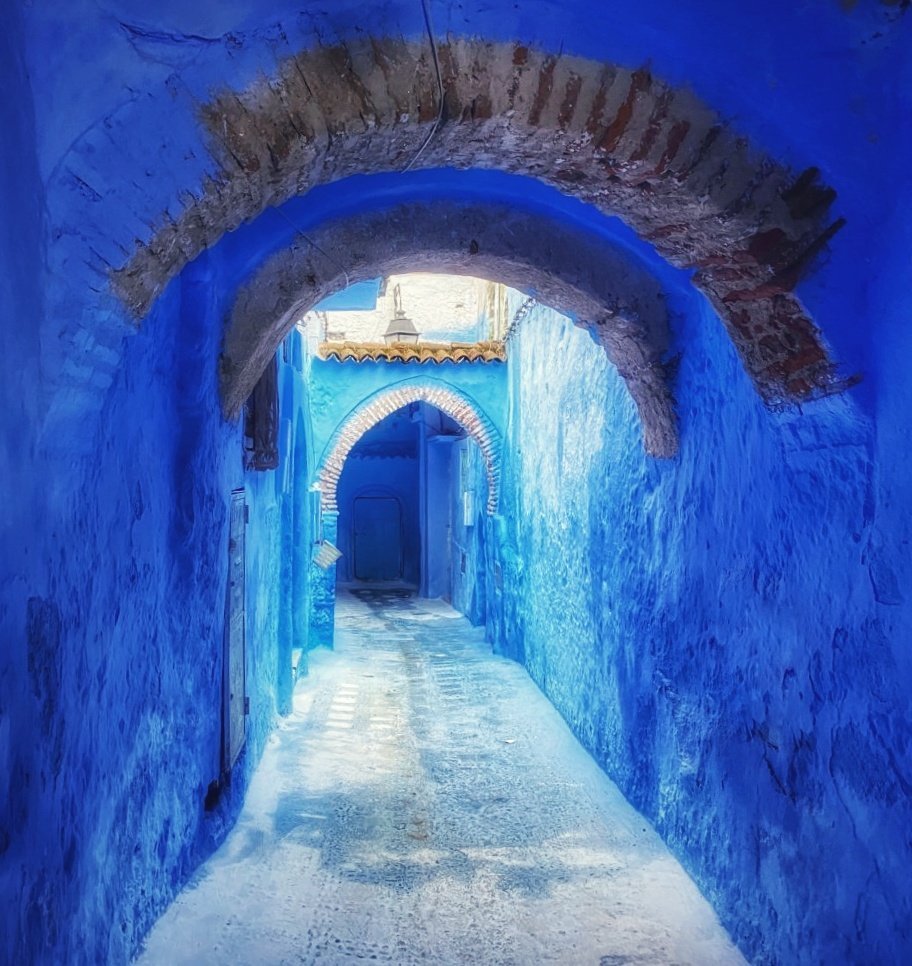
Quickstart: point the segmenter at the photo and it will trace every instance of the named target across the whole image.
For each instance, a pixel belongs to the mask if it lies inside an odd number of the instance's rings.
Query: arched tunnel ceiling
[[[160,229],[111,275],[115,288],[137,316],[142,316],[163,287],[195,256],[245,220],[312,187],[357,173],[401,169],[416,161],[419,167],[492,168],[540,179],[606,213],[618,214],[673,264],[695,268],[694,282],[715,305],[761,396],[768,402],[805,398],[840,388],[818,330],[793,292],[796,283],[839,226],[826,217],[835,193],[819,184],[814,168],[798,176],[753,148],[686,89],[673,89],[649,73],[576,57],[548,54],[522,45],[455,39],[439,47],[440,88],[427,45],[398,39],[373,38],[304,51],[282,62],[276,74],[242,91],[222,91],[198,110],[219,172],[192,187],[178,216],[163,215]],[[442,121],[427,144],[443,89]]]
[[[670,341],[665,302],[660,285],[631,255],[592,232],[557,224],[551,217],[496,204],[442,202],[400,205],[332,221],[270,258],[238,295],[226,333],[221,374],[224,406],[230,418],[237,414],[267,362],[293,322],[327,296],[353,282],[380,275],[419,271],[472,275],[534,292],[539,300],[573,316],[591,328],[626,383],[639,411],[647,452],[667,458],[677,453],[677,434],[673,405],[662,362]]]

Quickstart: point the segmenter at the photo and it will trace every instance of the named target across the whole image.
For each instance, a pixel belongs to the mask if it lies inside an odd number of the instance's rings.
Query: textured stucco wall
[[[113,380],[99,421],[86,414],[79,423],[84,439],[54,439],[26,458],[35,496],[19,510],[15,534],[4,531],[4,614],[9,645],[0,650],[0,748],[4,775],[0,812],[0,961],[22,963],[126,962],[144,933],[203,856],[217,843],[232,819],[289,683],[291,658],[283,665],[278,632],[291,596],[279,523],[294,494],[286,468],[292,455],[285,439],[279,471],[263,474],[244,474],[239,426],[224,424],[219,411],[216,365],[221,333],[218,268],[205,258],[186,270],[161,299],[143,329],[126,347],[127,366]],[[228,498],[232,489],[246,485],[250,512],[247,553],[247,692],[251,699],[247,747],[214,809],[203,807],[210,783],[219,778],[222,654],[226,588]],[[304,396],[283,394],[285,415],[301,412]],[[6,553],[12,546],[22,547],[22,563]]]
[[[487,580],[490,561],[487,556],[488,546],[486,535],[489,523],[484,504],[486,485],[484,466],[479,449],[472,440],[464,439],[453,448],[450,467],[449,508],[451,527],[450,569],[452,585],[452,604],[476,625],[485,623],[487,618]],[[467,526],[464,497],[465,492],[471,493],[470,502],[473,509]]]
[[[912,948],[912,890],[909,886],[910,769],[909,660],[903,634],[889,634],[908,587],[909,556],[877,536],[876,518],[890,509],[874,502],[871,428],[846,401],[819,403],[799,415],[772,416],[756,402],[711,310],[692,298],[681,303],[680,325],[688,340],[675,389],[682,415],[682,454],[673,464],[651,461],[638,451],[633,411],[617,377],[585,334],[539,309],[515,337],[510,358],[511,412],[503,496],[506,638],[501,647],[521,659],[582,740],[692,871],[745,953],[756,962],[902,962]],[[896,426],[897,409],[883,415]]]

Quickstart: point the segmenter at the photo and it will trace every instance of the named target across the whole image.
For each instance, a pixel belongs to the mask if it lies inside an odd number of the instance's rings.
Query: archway
[[[548,214],[514,209],[506,205],[440,201],[397,205],[331,221],[268,259],[238,294],[227,329],[221,364],[223,405],[229,417],[236,415],[290,325],[328,295],[360,279],[406,271],[426,271],[479,276],[530,292],[592,330],[624,380],[639,411],[646,451],[657,457],[673,457],[678,449],[678,437],[673,402],[664,364],[671,340],[662,286],[636,257],[596,232],[558,221]]]
[[[335,433],[327,446],[316,474],[321,496],[321,505],[324,513],[338,513],[337,488],[346,458],[362,436],[370,429],[388,416],[412,403],[423,402],[430,404],[452,419],[478,444],[483,457],[488,485],[486,508],[489,515],[496,513],[498,502],[501,452],[499,437],[493,425],[473,401],[464,394],[444,384],[423,381],[405,383],[383,390],[361,403],[349,416]]]
[[[797,176],[747,143],[688,90],[672,88],[645,69],[635,70],[572,56],[550,54],[518,44],[456,39],[440,46],[435,58],[427,45],[394,38],[371,38],[303,51],[279,63],[276,75],[258,80],[242,91],[223,90],[199,110],[218,171],[200,185],[198,172],[175,170],[177,184],[197,186],[178,217],[165,216],[153,237],[111,274],[112,283],[132,312],[141,318],[170,278],[225,233],[264,210],[321,184],[361,172],[444,166],[496,169],[536,177],[606,213],[618,214],[673,264],[695,268],[694,283],[712,300],[761,396],[771,403],[829,393],[842,388],[818,330],[793,292],[796,283],[842,223],[826,217],[836,193],[820,184],[814,167]]]

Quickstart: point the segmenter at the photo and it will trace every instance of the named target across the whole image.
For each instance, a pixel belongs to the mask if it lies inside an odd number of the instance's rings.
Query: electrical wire
[[[403,173],[412,169],[437,133],[443,122],[445,105],[444,100],[444,89],[437,45],[428,0],[420,0],[435,73],[437,92],[437,114],[434,124],[418,150],[403,169]],[[345,266],[327,252],[294,223],[290,217],[280,208],[273,209],[289,224],[296,234],[342,271],[346,282],[346,287],[350,286],[350,278]]]
[[[421,0],[421,4],[435,72],[438,98],[438,108],[435,122],[425,139],[415,154],[403,169],[403,173],[412,169],[438,131],[443,122],[444,112],[444,90],[437,46],[429,6],[429,0]]]
[[[345,278],[346,288],[350,286],[350,277],[344,265],[328,253],[294,223],[290,217],[280,208],[276,207],[274,210],[294,229],[295,233],[333,264],[340,269]]]

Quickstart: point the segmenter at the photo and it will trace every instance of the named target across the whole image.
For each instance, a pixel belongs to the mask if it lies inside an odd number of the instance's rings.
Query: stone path
[[[743,962],[705,900],[653,831],[584,752],[520,666],[489,654],[481,632],[441,602],[367,593],[339,597],[336,652],[314,652],[309,676],[298,684],[294,712],[271,739],[236,828],[152,930],[141,964],[431,963],[436,964],[726,964]]]

